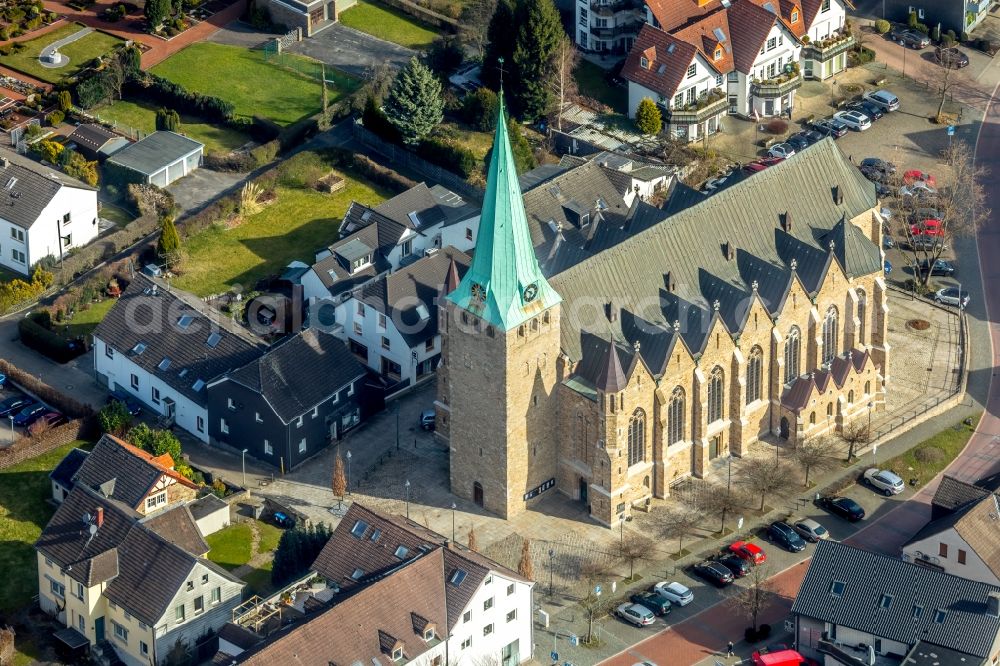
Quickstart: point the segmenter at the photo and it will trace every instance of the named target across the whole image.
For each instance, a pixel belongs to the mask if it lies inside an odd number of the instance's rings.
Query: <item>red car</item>
[[[903,175],[903,183],[906,185],[911,185],[917,181],[921,181],[932,187],[936,188],[936,180],[934,176],[925,172],[918,170],[908,170]]]
[[[755,544],[743,541],[737,541],[729,546],[729,551],[742,558],[749,561],[755,565],[763,564],[767,558],[765,551]]]
[[[784,158],[778,157],[761,157],[743,166],[743,170],[749,173],[756,173],[784,161]]]
[[[935,219],[928,219],[918,223],[912,224],[910,229],[913,236],[923,235],[930,236],[944,236],[944,232],[942,228],[942,221]]]

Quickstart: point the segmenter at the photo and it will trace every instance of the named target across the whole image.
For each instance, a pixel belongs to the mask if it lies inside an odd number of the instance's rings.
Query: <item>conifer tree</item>
[[[522,119],[534,121],[544,117],[552,108],[552,92],[549,85],[556,53],[564,33],[559,14],[552,0],[522,0],[523,4],[514,49],[513,57],[516,85],[511,88],[513,106]]]
[[[662,128],[662,119],[661,112],[652,99],[646,97],[641,100],[637,108],[635,121],[639,130],[645,134],[650,135],[655,135],[659,134]]]
[[[400,71],[387,94],[384,105],[384,112],[388,120],[400,133],[404,141],[409,144],[415,144],[427,136],[442,120],[444,107],[440,80],[414,56],[405,68]]]

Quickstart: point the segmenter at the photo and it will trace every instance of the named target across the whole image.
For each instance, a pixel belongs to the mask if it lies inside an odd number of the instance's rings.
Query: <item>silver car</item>
[[[655,622],[655,616],[652,611],[642,605],[631,603],[624,603],[616,608],[615,614],[622,619],[636,626],[647,626]]]
[[[898,110],[900,106],[898,98],[894,95],[885,90],[880,90],[869,92],[864,95],[864,99],[879,107],[885,111],[889,112]]]
[[[970,299],[969,291],[960,290],[956,287],[946,287],[937,291],[934,296],[934,301],[940,304],[950,305],[963,308],[967,307]]]
[[[865,115],[856,111],[840,111],[835,114],[834,118],[840,121],[852,129],[858,131],[863,131],[871,127],[871,120]]]
[[[869,468],[864,473],[864,478],[867,483],[887,496],[895,495],[903,492],[905,486],[903,480],[893,472],[876,468]]]
[[[809,542],[815,543],[821,540],[826,540],[830,538],[830,534],[821,524],[814,520],[809,518],[797,521],[792,524],[793,529],[801,536]]]
[[[795,148],[790,144],[786,143],[777,143],[768,150],[768,156],[787,159],[795,154],[796,152]]]
[[[692,602],[694,598],[693,592],[689,588],[678,582],[659,582],[652,589],[668,598],[672,603],[678,606],[684,606]]]

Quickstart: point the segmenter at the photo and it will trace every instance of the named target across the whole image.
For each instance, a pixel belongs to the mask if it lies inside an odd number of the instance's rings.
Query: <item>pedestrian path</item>
[[[69,63],[69,58],[63,54],[59,52],[59,49],[84,37],[95,30],[90,27],[85,27],[66,37],[56,41],[42,49],[38,57],[41,66],[52,69],[61,68]]]

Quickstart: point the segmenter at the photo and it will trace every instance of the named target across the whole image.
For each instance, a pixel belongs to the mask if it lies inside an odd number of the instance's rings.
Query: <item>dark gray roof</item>
[[[121,166],[145,175],[150,176],[160,171],[166,167],[196,151],[203,149],[204,145],[197,141],[171,131],[157,131],[130,145],[123,148],[110,157],[108,162]]]
[[[479,211],[456,194],[438,185],[431,187],[422,182],[414,187],[378,205],[374,210],[397,223],[419,231],[439,223],[449,224],[477,215]]]
[[[813,557],[792,608],[793,613],[851,628],[912,646],[919,641],[962,652],[980,658],[988,656],[1000,629],[1000,618],[987,613],[987,598],[990,593],[1000,593],[999,587],[962,578],[833,541],[821,541],[816,547]],[[844,583],[840,596],[831,593],[834,582]],[[883,595],[891,595],[891,604],[884,609]],[[914,606],[923,607],[919,618],[914,618]]]
[[[49,475],[50,479],[58,483],[65,488],[71,489],[73,485],[73,478],[83,463],[89,452],[78,448],[74,448],[66,455]]]
[[[447,247],[369,283],[362,288],[360,296],[361,300],[392,320],[397,330],[411,348],[437,335],[437,299],[446,280],[453,260],[460,279],[465,273],[471,260],[466,254],[452,247]]]
[[[96,192],[96,188],[91,187],[62,173],[53,167],[49,167],[8,150],[0,150],[0,218],[25,229],[30,228],[60,190],[65,187]]]
[[[98,151],[108,143],[114,140],[123,138],[104,126],[93,123],[85,123],[80,125],[72,132],[68,138],[80,146],[94,152]]]
[[[190,503],[188,506],[194,519],[199,520],[208,516],[224,508],[228,508],[229,505],[215,495],[210,493]]]
[[[951,513],[988,495],[990,491],[977,485],[963,481],[948,475],[944,475],[939,483],[932,500],[932,507],[937,515]]]
[[[209,552],[210,548],[204,539],[196,524],[195,519],[188,505],[181,504],[170,507],[146,517],[141,520],[147,527],[178,547],[189,553],[198,557],[203,557]]]
[[[227,623],[220,628],[218,632],[218,638],[244,650],[248,650],[262,641],[261,637],[249,630],[239,625],[232,623]]]
[[[558,175],[562,174],[571,167],[565,166],[561,162],[557,164],[547,164],[541,165],[529,171],[519,175],[519,185],[523,193],[526,192]]]
[[[639,229],[610,239],[592,256],[566,261],[568,268],[545,263],[545,248],[536,242],[536,251],[551,284],[567,302],[619,302],[622,313],[612,328],[615,338],[630,345],[635,341],[624,327],[627,322],[644,321],[660,336],[674,336],[674,321],[679,324],[677,332],[693,353],[701,353],[714,319],[719,316],[733,335],[740,333],[754,298],[759,298],[770,313],[779,312],[794,273],[808,293],[815,293],[835,257],[823,239],[845,218],[851,219],[876,205],[875,189],[829,140],[824,140],[795,160],[790,160],[668,216],[666,212],[641,203],[628,219],[627,229]],[[856,275],[880,272],[882,267],[872,241],[849,232],[847,263]],[[565,318],[562,327],[562,348],[575,362],[582,358],[582,330],[573,318]],[[607,322],[582,327],[605,338]],[[842,204],[835,203],[834,187],[839,186],[843,196]],[[654,346],[658,353],[671,344],[663,340]],[[791,222],[788,232],[781,226],[786,218]],[[656,372],[656,359],[646,363]],[[646,342],[640,353],[646,356]]]
[[[288,338],[274,347],[261,357],[232,372],[226,377],[212,384],[209,390],[224,389],[226,381],[233,381],[263,396],[279,418],[285,423],[311,410],[351,382],[364,376],[367,371],[342,342],[332,335],[308,328],[299,334]]]
[[[228,318],[212,310],[198,299],[184,292],[167,290],[142,274],[136,274],[119,300],[94,331],[94,336],[109,345],[119,354],[126,354],[130,361],[162,380],[197,404],[205,405],[204,384],[228,371],[244,365],[264,352],[264,346],[261,340]],[[208,342],[215,334],[219,336],[217,343],[210,347]],[[191,317],[190,323],[183,328],[181,322],[184,317]],[[164,359],[170,360],[164,367]]]
[[[903,659],[901,666],[974,666],[978,663],[983,663],[979,660],[970,659],[969,655],[961,651],[945,648],[939,645],[930,644],[919,641]]]
[[[311,268],[332,295],[337,295],[364,284],[381,273],[388,271],[391,267],[386,258],[406,230],[406,227],[388,218],[361,204],[353,202],[347,211],[340,227],[342,238],[326,249],[327,255],[316,262]],[[344,255],[354,254],[352,248],[358,248],[358,243],[373,249],[372,264],[353,273],[350,272],[350,261]]]

